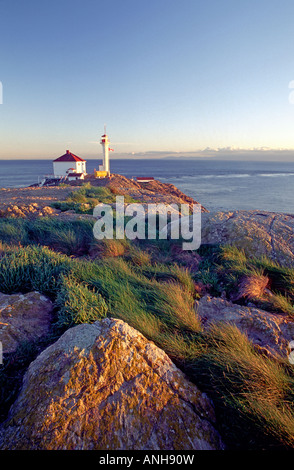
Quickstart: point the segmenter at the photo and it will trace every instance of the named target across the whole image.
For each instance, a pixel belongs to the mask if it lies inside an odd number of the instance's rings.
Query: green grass
[[[56,306],[58,309],[58,320],[57,325],[62,328],[66,328],[83,323],[91,323],[100,319],[104,318],[107,314],[108,309],[105,301],[103,297],[85,284],[77,282],[73,276],[67,276],[61,275],[61,283],[56,298]]]
[[[234,447],[241,449],[268,448],[279,449],[281,444],[287,448],[294,448],[294,381],[293,370],[282,359],[278,361],[262,356],[256,352],[248,338],[235,327],[228,324],[214,327],[202,337],[203,348],[196,361],[191,361],[190,368],[190,375],[194,377],[195,381],[206,387],[210,387],[210,392],[216,405],[223,428]],[[221,402],[221,408],[217,406]]]
[[[67,199],[64,201],[58,201],[51,204],[51,206],[62,211],[73,210],[78,213],[93,214],[93,210],[96,205],[100,203],[107,204],[114,204],[116,201],[116,194],[110,188],[106,187],[98,187],[92,186],[88,183],[85,183],[81,188],[76,191],[71,192]],[[124,196],[125,203],[132,203],[136,202],[134,199],[127,195]]]
[[[268,283],[267,287],[271,294],[267,297],[261,298],[257,305],[273,312],[280,312],[288,314],[290,317],[294,317],[294,268],[284,267],[264,256],[257,258],[252,257],[248,259],[242,250],[238,250],[234,247],[223,247],[219,258],[217,270],[222,282],[226,285],[228,293],[232,293],[236,290],[236,286],[240,285],[245,278],[249,279],[254,277],[259,278],[262,276],[268,278]]]
[[[21,346],[17,352],[4,358],[5,364],[0,370],[1,400],[1,415],[3,420],[21,385],[21,378],[30,361],[47,345],[56,340],[64,330],[77,324],[94,322],[108,316],[122,319],[153,341],[169,355],[178,367],[212,399],[215,407],[219,428],[223,438],[230,449],[277,449],[294,448],[293,369],[284,359],[273,360],[258,353],[245,335],[232,326],[216,327],[204,332],[194,309],[194,303],[197,293],[195,286],[198,282],[205,283],[213,295],[219,295],[224,289],[229,295],[244,277],[263,273],[268,276],[273,294],[270,303],[271,308],[290,314],[293,300],[294,271],[277,265],[268,259],[247,259],[244,253],[231,247],[201,247],[197,254],[186,254],[182,257],[177,244],[172,245],[162,241],[147,243],[113,240],[97,242],[92,237],[91,226],[88,221],[62,222],[55,219],[43,219],[34,221],[1,219],[0,224],[0,292],[11,293],[37,290],[50,297],[55,305],[54,318],[50,335],[42,341]],[[197,267],[191,262],[199,259]],[[22,244],[16,239],[22,236]],[[79,195],[88,197],[87,193]]]
[[[37,290],[44,294],[52,296],[56,294],[58,287],[60,274],[69,272],[71,261],[68,257],[57,254],[44,247],[29,247],[25,248],[19,247],[6,247],[0,259],[0,291],[9,294]]]
[[[230,245],[221,247],[215,246],[202,246],[199,251],[201,258],[197,272],[193,275],[195,282],[200,282],[207,287],[207,292],[212,295],[219,296],[224,291],[228,298],[234,300],[237,295],[241,291],[243,286],[244,296],[237,301],[246,305],[249,302],[254,302],[257,307],[277,313],[286,313],[289,317],[294,318],[294,268],[284,267],[264,256],[258,258],[252,257],[248,258],[244,251]],[[267,278],[269,280],[265,287]]]
[[[17,219],[10,218],[6,219],[0,218],[0,239],[3,243],[14,244],[24,244],[28,243],[28,233],[26,220],[21,218]]]
[[[47,246],[55,250],[65,254],[79,256],[88,254],[95,241],[93,230],[94,221],[84,220],[78,220],[66,221],[45,217],[33,221],[28,219],[12,219],[0,218],[0,240],[4,243],[13,246],[17,245],[22,246]]]

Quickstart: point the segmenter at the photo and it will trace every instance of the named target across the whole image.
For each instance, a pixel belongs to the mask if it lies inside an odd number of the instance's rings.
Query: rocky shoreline
[[[226,446],[219,430],[220,424],[216,419],[213,402],[183,373],[160,347],[123,321],[110,317],[102,320],[69,328],[58,340],[44,349],[29,366],[24,376],[21,388],[7,418],[0,426],[0,449],[55,450],[225,450]],[[261,308],[274,294],[274,287],[266,274],[257,273],[255,277],[245,273],[231,294],[225,291],[217,297],[211,294],[203,283],[193,307],[195,318],[204,332],[223,324],[235,327],[249,340],[257,354],[279,364],[289,364],[289,345],[294,339],[294,321],[292,316],[281,309],[274,312]],[[210,213],[203,207],[201,224],[202,246],[232,246],[245,258],[265,258],[286,272],[294,266],[294,215],[257,211],[238,211]],[[49,331],[55,304],[36,291],[9,295],[0,293],[0,340],[3,344],[3,354],[12,354],[23,341],[33,341]],[[65,213],[51,207],[52,202],[66,200],[70,193],[81,188],[74,184],[69,187],[28,188],[0,190],[0,217],[26,218],[63,217]],[[93,185],[109,187],[114,194],[127,195],[145,204],[152,202],[199,204],[173,186],[155,181],[140,184],[117,174],[107,180],[88,180]],[[249,296],[246,282],[259,281],[259,293]],[[83,216],[68,211],[71,218],[75,219]],[[193,267],[196,272],[201,260],[201,256]]]
[[[71,192],[79,190],[82,184],[73,182],[66,186],[47,186],[43,187],[33,186],[25,188],[12,188],[0,190],[0,217],[8,216],[12,217],[52,215],[56,216],[61,212],[55,209],[52,209],[51,204],[57,201],[64,201],[69,196]],[[173,185],[154,180],[147,183],[139,183],[120,175],[112,175],[108,178],[100,179],[95,178],[91,175],[87,175],[84,182],[89,184],[94,187],[98,186],[107,187],[116,194],[128,195],[136,200],[146,204],[152,203],[177,204],[187,204],[191,205],[200,203],[183,193]],[[202,208],[203,213],[208,211],[204,208]]]

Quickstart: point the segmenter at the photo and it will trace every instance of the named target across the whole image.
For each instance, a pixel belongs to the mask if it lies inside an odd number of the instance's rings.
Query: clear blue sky
[[[294,106],[289,98],[291,91],[289,84],[294,78],[294,0],[103,0],[0,0],[0,80],[3,85],[3,102],[0,106],[0,158],[47,158],[59,156],[67,149],[84,157],[102,154],[99,142],[105,122],[116,156],[130,152],[190,152],[208,147],[243,147],[294,148]]]

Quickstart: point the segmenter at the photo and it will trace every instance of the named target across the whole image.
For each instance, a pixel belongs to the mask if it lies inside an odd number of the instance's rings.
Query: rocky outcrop
[[[263,352],[272,357],[280,356],[286,358],[289,352],[289,344],[294,338],[294,322],[290,321],[286,315],[267,312],[257,308],[241,306],[233,303],[221,298],[215,298],[207,295],[195,302],[195,309],[205,330],[212,324],[227,323],[234,325],[249,338],[259,351]]]
[[[97,450],[149,450],[159,450],[224,449],[220,437],[214,427],[215,419],[212,406],[206,396],[179,371],[164,352],[123,321],[108,318],[97,323],[79,325],[67,330],[59,340],[42,352],[30,366],[24,378],[23,387],[17,400],[11,409],[9,417],[1,428],[0,449]]]
[[[64,187],[60,186],[50,187],[46,187],[9,188],[0,188],[0,217],[28,217],[26,216],[33,217],[45,215],[58,215],[60,211],[51,207],[53,202],[66,200],[72,191],[77,191],[81,188],[72,186]]]
[[[232,212],[222,212],[202,214],[201,229],[201,244],[230,244],[244,250],[248,256],[260,256],[265,255],[274,261],[286,266],[293,266],[294,258],[294,216],[286,214],[260,211],[236,211]]]
[[[24,218],[32,218],[44,216],[50,216],[58,214],[60,211],[48,206],[40,206],[36,203],[29,204],[11,204],[5,207],[0,210],[0,217]]]
[[[52,318],[53,304],[49,299],[38,292],[32,292],[25,294],[17,294],[9,295],[0,293],[0,340],[2,344],[3,353],[10,353],[16,350],[19,344],[25,341],[33,341],[45,335],[49,330]]]
[[[186,195],[175,186],[171,184],[162,182],[158,180],[154,180],[144,183],[140,183],[134,180],[118,174],[112,174],[111,177],[99,180],[92,175],[87,175],[84,179],[94,186],[108,186],[114,194],[123,195],[129,195],[135,200],[145,204],[163,204],[167,205],[172,204],[178,204],[176,205],[185,204],[191,206],[199,203],[191,197]],[[202,206],[203,213],[208,211]]]

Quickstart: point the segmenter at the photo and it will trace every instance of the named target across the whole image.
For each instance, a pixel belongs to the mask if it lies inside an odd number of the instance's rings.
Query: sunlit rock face
[[[3,353],[10,353],[15,351],[20,344],[26,341],[33,341],[48,333],[52,319],[53,305],[49,298],[35,291],[24,294],[19,293],[11,295],[0,293],[0,339],[3,350]]]
[[[107,318],[97,323],[79,325],[66,331],[60,339],[41,353],[36,360],[32,362],[25,376],[21,392],[1,430],[0,449],[46,449],[50,450],[67,449],[160,450],[202,449],[215,450],[224,449],[221,439],[215,428],[215,419],[212,405],[208,399],[195,385],[188,381],[182,372],[177,368],[163,351],[123,321]]]
[[[294,336],[294,322],[290,320],[288,316],[282,313],[271,313],[255,307],[242,306],[221,298],[216,298],[206,295],[195,302],[195,309],[204,329],[209,329],[212,324],[230,324],[236,326],[242,333],[246,334],[248,338],[258,350],[272,357],[281,357],[286,358],[289,352],[289,342],[293,340]]]
[[[210,213],[202,214],[201,227],[201,244],[218,244],[222,245],[231,244],[244,251],[246,255],[259,257],[264,255],[284,266],[293,266],[294,258],[294,239],[293,235],[294,227],[294,215],[261,211],[245,211],[223,212]]]

